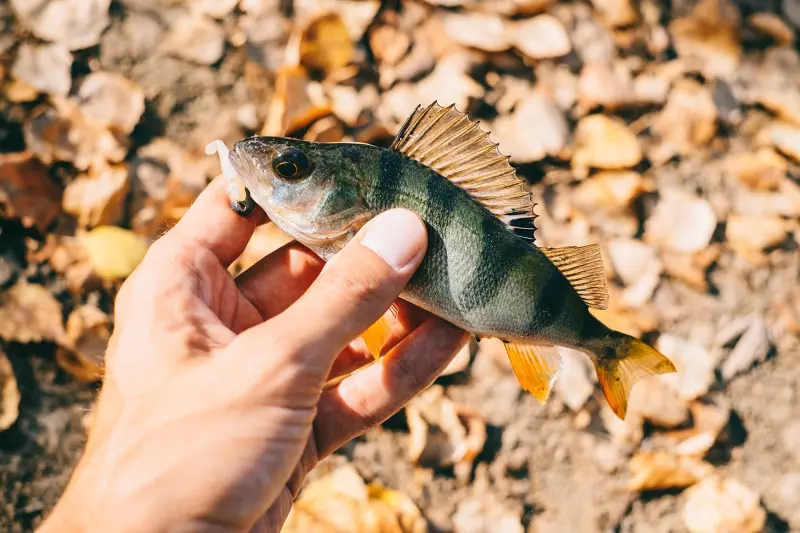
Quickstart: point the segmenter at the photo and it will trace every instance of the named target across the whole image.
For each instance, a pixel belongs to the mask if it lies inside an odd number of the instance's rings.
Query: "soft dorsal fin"
[[[608,308],[608,291],[602,256],[599,247],[595,244],[579,247],[539,248],[568,280],[587,306],[602,310]]]
[[[488,139],[490,134],[479,129],[479,122],[473,122],[464,114],[455,109],[454,105],[443,107],[435,102],[424,108],[418,106],[405,122],[392,144],[392,148],[429,167],[466,191],[474,199],[507,224],[514,234],[533,244],[535,229],[532,196],[524,187],[515,170],[509,163],[509,158],[498,151],[497,144]]]

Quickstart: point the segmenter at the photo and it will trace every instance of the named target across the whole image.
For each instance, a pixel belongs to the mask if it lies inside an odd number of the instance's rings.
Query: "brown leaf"
[[[262,129],[261,135],[272,136],[278,136],[287,134],[307,126],[316,120],[333,112],[330,104],[319,91],[314,90],[316,86],[312,85],[305,69],[300,66],[286,66],[279,71],[275,83],[275,90],[270,105],[267,122]]]
[[[17,420],[19,413],[20,394],[12,367],[6,355],[0,349],[0,432],[6,430]]]
[[[137,124],[145,109],[145,98],[143,89],[137,84],[116,73],[108,72],[94,72],[85,78],[78,93],[80,109],[84,116],[106,127],[115,128],[123,134],[130,134]]]
[[[59,348],[56,355],[56,359],[59,365],[77,379],[81,381],[95,381],[103,377],[105,353],[111,333],[110,328],[110,318],[102,311],[93,305],[85,304],[72,311],[67,320],[66,333],[69,343]]]
[[[480,414],[469,408],[454,403],[445,396],[443,388],[439,386],[433,386],[413,399],[406,408],[410,437],[407,454],[412,461],[419,464],[440,467],[454,466],[456,477],[464,483],[468,480],[474,460],[482,450],[486,439],[486,425]]]
[[[393,490],[365,483],[351,465],[345,464],[327,475],[311,482],[303,489],[292,508],[282,530],[286,533],[428,533],[427,523],[413,502],[405,495]]]
[[[771,37],[779,46],[788,46],[793,44],[795,39],[795,33],[791,26],[779,15],[775,13],[765,12],[758,12],[750,15],[747,20],[749,25],[762,34]]]
[[[708,246],[717,225],[717,217],[711,205],[704,199],[677,189],[662,191],[661,198],[651,216],[647,220],[645,226],[645,240],[650,243],[672,251],[686,253],[698,252]]]
[[[654,149],[651,158],[659,162],[664,162],[677,154],[686,155],[709,142],[716,135],[717,109],[712,97],[711,91],[703,85],[693,80],[682,80],[671,92],[665,107],[654,122],[652,128],[653,132],[660,138],[662,144]]]
[[[705,77],[711,79],[718,77],[725,79],[733,76],[739,64],[742,51],[738,33],[738,9],[727,0],[700,0],[689,17],[673,19],[668,27],[673,40],[673,46],[680,57],[702,72]]]
[[[605,23],[613,27],[627,26],[635,23],[638,19],[638,15],[630,0],[592,0],[593,6],[600,14]]]
[[[620,120],[603,115],[597,114],[582,118],[577,125],[575,132],[575,150],[572,160],[573,170],[578,177],[586,177],[589,168],[608,169],[621,169],[633,167],[641,161],[642,157],[641,149],[635,134]]]
[[[129,187],[128,170],[125,165],[116,165],[101,169],[91,169],[88,174],[80,175],[66,186],[63,198],[63,207],[65,211],[77,217],[79,226],[93,226],[118,223],[123,215],[124,204]]]
[[[686,491],[686,501],[682,514],[684,522],[690,533],[757,533],[762,531],[766,520],[766,513],[760,503],[760,497],[753,491],[735,479],[718,476],[707,478]]]
[[[530,92],[516,107],[513,113],[498,117],[491,126],[492,139],[496,140],[502,153],[510,155],[512,161],[521,163],[538,161],[548,156],[558,156],[567,144],[569,129],[566,119],[561,111],[546,97],[538,92]]]
[[[763,148],[754,153],[743,153],[730,156],[726,159],[725,166],[726,174],[752,190],[771,191],[778,190],[781,183],[787,178],[788,166],[787,161],[770,148]]]
[[[109,162],[121,162],[125,157],[129,140],[115,135],[104,126],[84,117],[75,102],[63,99],[53,99],[54,107],[44,106],[37,109],[24,123],[24,135],[27,147],[45,164],[50,164],[56,161],[70,161],[76,168],[84,170],[92,166],[102,166]]]
[[[550,14],[542,14],[529,19],[523,19],[508,27],[512,42],[517,49],[526,56],[536,60],[557,58],[566,55],[573,49],[566,30],[559,20]]]
[[[35,226],[41,231],[45,230],[60,213],[62,190],[48,177],[48,169],[29,153],[9,153],[0,155],[0,206],[4,206],[6,211],[5,216],[19,218],[26,227]]]
[[[39,38],[48,41],[53,41],[74,50],[84,49],[98,44],[101,34],[108,25],[110,0],[11,0],[11,4],[22,24]]]
[[[221,26],[211,18],[200,13],[196,13],[191,16],[179,17],[165,45],[166,49],[171,53],[184,59],[203,65],[211,65],[219,61],[224,52],[225,40],[225,33]]]
[[[310,69],[318,69],[328,74],[347,65],[354,57],[354,46],[348,28],[339,13],[327,12],[313,19],[304,29],[300,38],[299,49],[300,63]]]
[[[50,341],[62,344],[66,339],[61,310],[61,306],[48,289],[40,285],[21,282],[15,285],[10,289],[0,294],[0,337],[8,341],[23,343]]]
[[[72,56],[65,47],[55,44],[35,44],[23,43],[19,49],[11,71],[14,77],[36,90],[50,95],[63,96],[67,95],[71,86],[71,74]]]
[[[628,485],[629,490],[636,491],[661,490],[686,487],[694,484],[710,475],[714,472],[714,466],[698,458],[678,455],[663,451],[640,451],[630,459],[629,466],[632,476]]]
[[[505,21],[500,17],[489,13],[469,12],[463,13],[451,12],[443,15],[443,22],[446,34],[454,41],[463,46],[471,47],[490,52],[499,52],[507,49],[511,46],[508,39],[509,33]]]

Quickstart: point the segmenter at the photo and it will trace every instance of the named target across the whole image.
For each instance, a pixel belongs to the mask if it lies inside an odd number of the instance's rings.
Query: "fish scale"
[[[531,196],[504,155],[477,124],[451,106],[443,107],[435,103],[415,110],[402,127],[390,149],[359,143],[314,143],[281,137],[250,137],[237,142],[232,153],[218,140],[209,149],[218,151],[231,194],[240,190],[239,179],[250,195],[245,198],[231,196],[232,205],[239,206],[249,198],[263,208],[273,222],[327,261],[341,250],[367,220],[384,211],[399,207],[415,211],[425,223],[429,234],[427,253],[400,297],[480,337],[503,339],[512,367],[522,386],[544,404],[562,367],[557,345],[582,350],[594,363],[599,382],[612,410],[623,419],[631,387],[643,376],[676,371],[672,363],[659,352],[634,337],[609,329],[592,315],[590,308],[604,309],[609,301],[602,259],[597,245],[544,248],[534,246],[534,204]],[[372,353],[379,358],[391,324],[386,316],[361,335]]]

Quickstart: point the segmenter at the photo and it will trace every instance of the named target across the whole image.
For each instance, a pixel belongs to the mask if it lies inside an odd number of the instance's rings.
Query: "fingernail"
[[[378,255],[389,265],[397,271],[401,270],[414,261],[423,249],[426,243],[426,231],[423,224],[416,215],[409,211],[400,209],[396,209],[382,213],[371,220],[360,243],[370,249]]]

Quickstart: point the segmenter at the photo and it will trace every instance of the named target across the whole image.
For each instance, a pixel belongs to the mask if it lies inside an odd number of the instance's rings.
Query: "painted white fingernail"
[[[397,271],[401,270],[414,261],[425,246],[426,238],[426,230],[424,225],[418,217],[408,210],[395,209],[382,213],[371,220],[360,243],[370,249],[378,255],[390,266]]]

